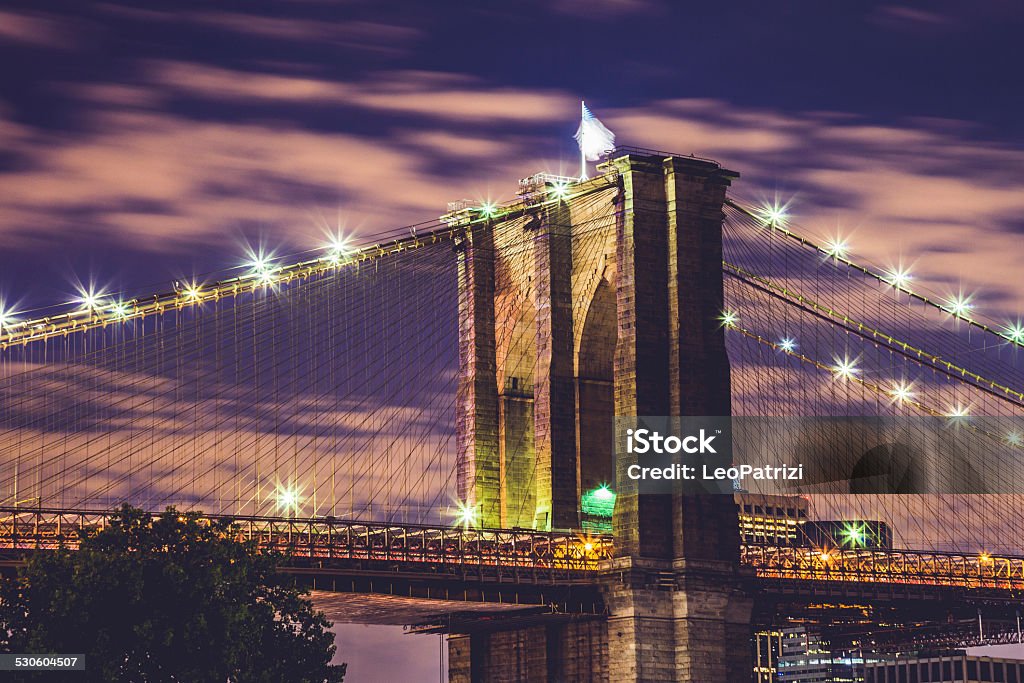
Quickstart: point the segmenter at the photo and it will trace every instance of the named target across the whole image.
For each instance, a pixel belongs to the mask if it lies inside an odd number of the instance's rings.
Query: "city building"
[[[864,661],[863,656],[857,651],[834,650],[830,642],[814,629],[803,626],[782,629],[781,646],[782,652],[777,665],[777,683],[858,683],[863,681]]]
[[[963,650],[931,655],[894,656],[884,661],[868,662],[865,668],[865,683],[1024,683],[1024,660],[967,655]]]
[[[769,628],[755,632],[754,640],[754,683],[777,683],[777,665],[782,652],[782,631],[776,628]]]
[[[873,520],[809,520],[809,500],[800,496],[754,494],[742,492],[735,494],[742,543],[747,544],[849,549],[866,548],[893,548],[893,531],[885,522]]]
[[[741,542],[747,544],[796,546],[800,537],[798,530],[799,526],[807,521],[809,510],[809,501],[799,496],[768,495],[744,493],[736,493],[735,498],[738,509]]]

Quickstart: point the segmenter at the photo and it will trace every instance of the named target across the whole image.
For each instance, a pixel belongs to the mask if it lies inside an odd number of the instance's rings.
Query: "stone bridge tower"
[[[460,371],[457,402],[460,495],[483,527],[581,528],[581,498],[604,483],[617,493],[613,522],[616,557],[605,566],[603,592],[610,617],[587,635],[589,672],[580,672],[581,657],[549,627],[534,639],[482,638],[452,643],[451,656],[476,663],[468,680],[513,680],[498,672],[508,642],[574,663],[546,662],[547,680],[674,681],[721,683],[749,680],[749,601],[740,590],[737,515],[731,496],[638,495],[624,474],[629,463],[613,458],[614,416],[663,415],[725,416],[730,414],[730,373],[719,316],[723,307],[721,211],[728,185],[738,175],[709,161],[650,152],[619,153],[600,167],[604,174],[569,188],[567,199],[551,202],[566,189],[541,177],[523,181],[520,203],[467,234],[459,249],[460,329]],[[578,626],[570,640],[580,642]]]

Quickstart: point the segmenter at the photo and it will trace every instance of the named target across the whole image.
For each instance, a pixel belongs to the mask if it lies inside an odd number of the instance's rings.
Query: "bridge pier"
[[[737,683],[750,680],[752,671],[750,651],[752,599],[744,594],[733,567],[723,563],[678,561],[670,563],[632,558],[618,558],[605,569],[605,599],[609,614],[606,625],[608,634],[608,681],[645,682]]]
[[[487,631],[449,637],[449,683],[550,683],[645,682],[742,683],[752,679],[750,618],[753,600],[743,593],[735,582],[722,584],[721,576],[730,574],[730,568],[712,565],[665,568],[665,564],[620,559],[605,577],[605,599],[610,615],[604,619],[577,620],[498,631]]]
[[[723,308],[721,210],[733,173],[706,162],[680,158],[626,157],[610,161],[624,182],[617,226],[617,290],[618,328],[614,380],[616,416],[725,416],[731,414],[729,363],[719,316]],[[605,568],[605,597],[608,614],[610,681],[729,683],[751,679],[750,649],[752,601],[743,593],[744,576],[740,573],[737,512],[731,495],[640,495],[635,481],[625,475],[633,460],[620,453],[616,459],[617,499],[613,522],[616,556]]]
[[[476,633],[471,635],[453,636],[449,638],[449,683],[578,683],[615,680],[609,677],[607,666],[608,658],[607,629],[605,623],[599,620],[581,620],[533,626],[512,630]]]
[[[722,226],[725,193],[735,174],[710,161],[650,153],[631,153],[611,159],[605,166],[608,175],[578,186],[580,199],[531,209],[481,232],[494,233],[460,256],[461,327],[460,427],[461,492],[483,510],[482,522],[532,523],[535,528],[579,528],[581,496],[596,482],[613,476],[615,557],[602,568],[607,621],[584,628],[600,649],[581,654],[578,638],[569,632],[533,627],[452,640],[452,681],[575,681],[734,683],[751,679],[751,600],[744,595],[736,507],[731,495],[641,494],[627,475],[628,456],[610,454],[614,429],[626,429],[615,417],[731,415],[730,372],[723,327]],[[533,463],[533,498],[515,495],[523,488],[510,464]],[[531,410],[509,410],[512,401],[526,400]],[[515,518],[506,511],[525,506],[533,509]]]

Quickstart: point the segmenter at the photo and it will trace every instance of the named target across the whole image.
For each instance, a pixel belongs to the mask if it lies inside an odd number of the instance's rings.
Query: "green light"
[[[580,503],[582,515],[609,519],[612,517],[617,496],[607,483],[601,485],[582,494]]]
[[[864,525],[850,522],[844,525],[841,534],[843,538],[843,544],[853,547],[866,547],[866,530]]]
[[[497,204],[490,202],[484,202],[479,209],[483,216],[490,218],[493,217],[497,214]]]

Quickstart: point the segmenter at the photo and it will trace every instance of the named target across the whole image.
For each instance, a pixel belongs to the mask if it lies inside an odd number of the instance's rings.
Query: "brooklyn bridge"
[[[289,554],[285,571],[312,589],[315,603],[337,622],[407,625],[415,632],[448,634],[450,681],[750,681],[763,663],[762,636],[793,624],[812,625],[860,652],[1019,641],[1024,572],[1020,454],[1024,433],[1013,425],[1024,411],[1020,357],[1024,327],[987,321],[965,297],[940,298],[918,288],[909,273],[857,261],[845,243],[818,241],[780,206],[745,200],[738,174],[709,159],[620,147],[586,181],[541,173],[520,181],[516,200],[505,204],[453,201],[440,219],[289,257],[255,251],[246,266],[136,297],[87,292],[76,304],[0,318],[0,560],[9,571],[31,553],[76,546],[81,531],[102,527],[125,500],[158,513],[170,505],[236,521],[240,535]],[[635,461],[615,448],[621,418],[730,416],[744,428],[733,442],[733,461],[793,449],[785,420],[816,417],[829,428],[803,450],[826,462],[849,449],[875,457],[869,477],[839,486],[823,479],[784,491],[644,494],[625,471]],[[898,451],[842,428],[842,418],[899,422],[905,439],[925,446],[911,486],[903,474],[876,465]]]

